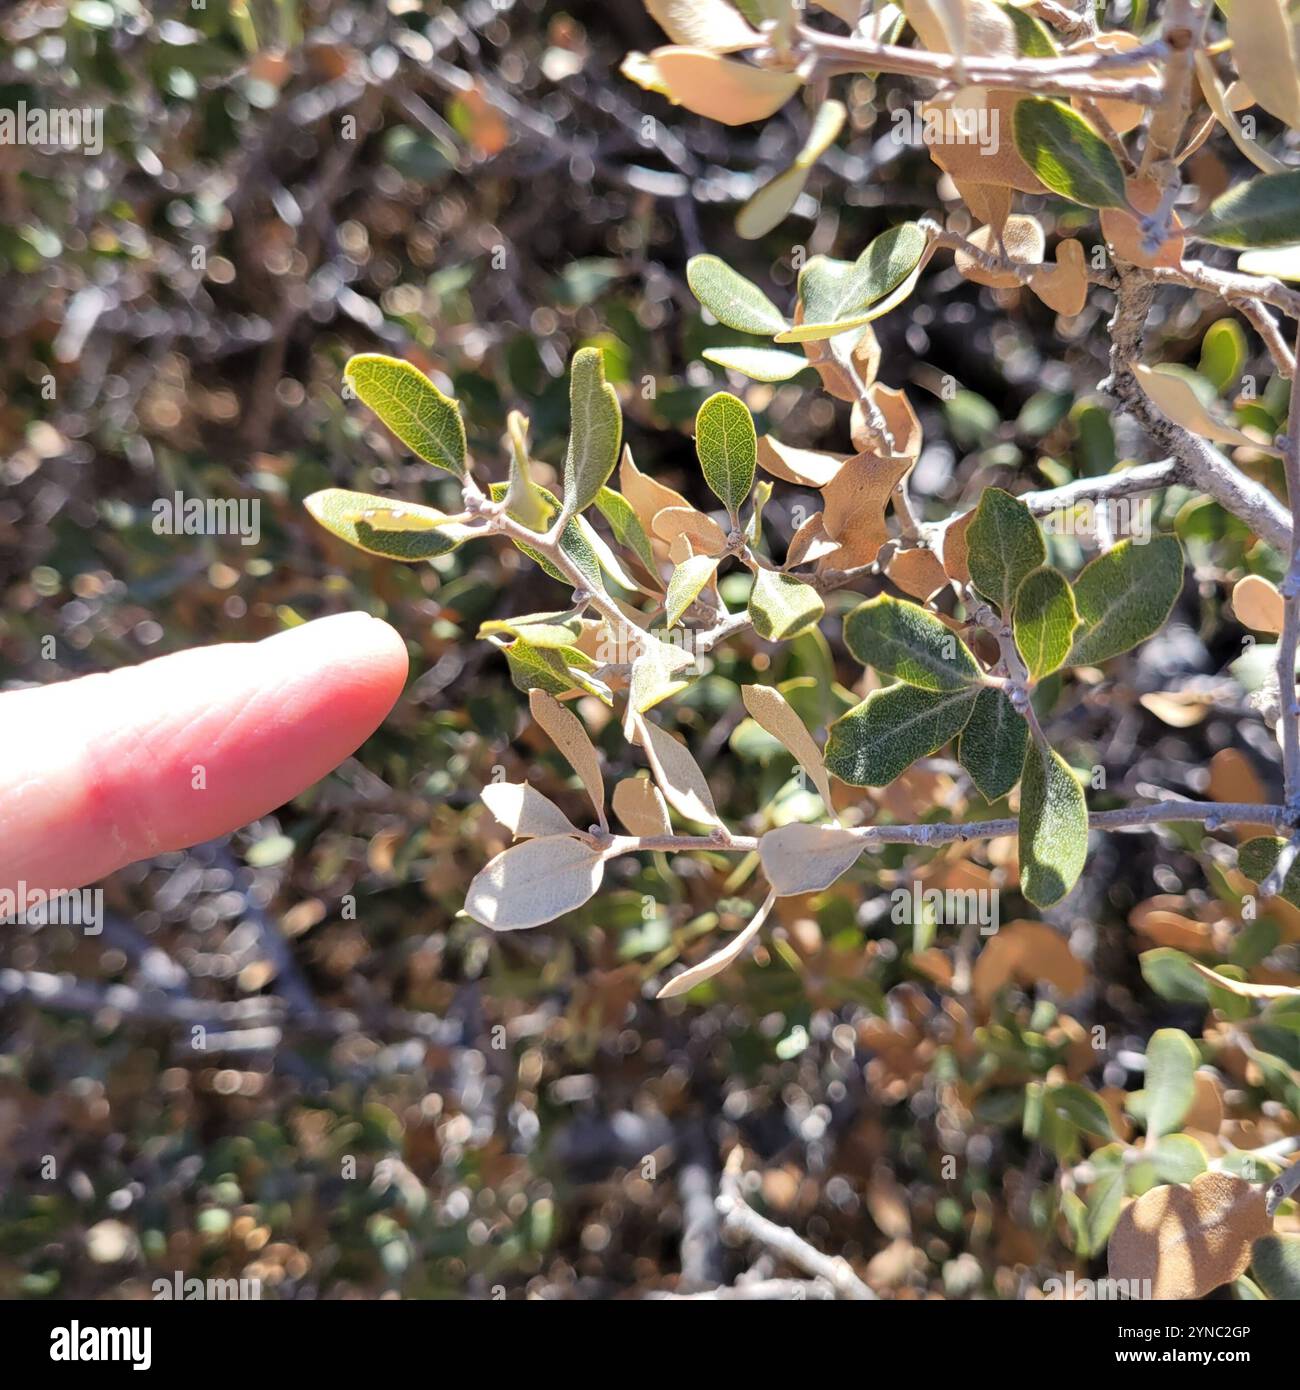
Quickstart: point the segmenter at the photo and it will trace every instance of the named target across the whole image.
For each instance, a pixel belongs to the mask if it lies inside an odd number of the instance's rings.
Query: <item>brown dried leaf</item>
[[[1265,1208],[1264,1189],[1225,1173],[1209,1172],[1197,1176],[1189,1186],[1157,1186],[1124,1208],[1108,1246],[1108,1274],[1113,1279],[1151,1281],[1151,1296],[1158,1300],[1197,1299],[1242,1275],[1250,1263],[1253,1242],[1273,1229]]]
[[[604,786],[597,753],[583,726],[574,714],[562,706],[553,696],[538,687],[529,691],[530,708],[534,718],[547,734],[578,775],[592,802],[602,829],[607,827]]]
[[[612,799],[613,810],[630,833],[640,837],[670,835],[672,831],[667,809],[662,794],[652,780],[642,777],[631,777],[620,780],[615,786]]]
[[[1235,614],[1241,624],[1254,630],[1279,635],[1282,630],[1285,606],[1283,598],[1277,588],[1267,579],[1260,575],[1250,574],[1237,581],[1232,594],[1232,606]]]

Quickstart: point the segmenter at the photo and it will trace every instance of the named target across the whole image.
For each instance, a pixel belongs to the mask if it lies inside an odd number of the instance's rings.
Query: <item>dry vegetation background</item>
[[[507,839],[476,797],[499,767],[583,817],[578,793],[477,625],[564,597],[508,546],[477,542],[430,566],[400,567],[347,550],[309,520],[301,499],[332,485],[456,506],[450,490],[340,392],[342,363],[355,351],[391,351],[452,384],[479,460],[494,460],[508,409],[531,414],[539,458],[558,464],[568,420],[563,366],[578,345],[603,344],[639,466],[708,506],[689,438],[698,404],[727,381],[698,354],[733,335],[705,324],[683,277],[686,258],[707,249],[782,294],[794,283],[793,248],[851,256],[892,222],[943,208],[927,152],[892,140],[889,107],[913,98],[889,79],[847,84],[850,123],[790,220],[755,244],[734,235],[737,203],[795,154],[808,124],[798,101],[767,125],[727,130],[673,109],[618,76],[623,53],[661,41],[638,2],[183,4],[28,0],[0,17],[0,105],[55,96],[106,107],[106,149],[97,159],[0,147],[0,678],[42,684],[359,606],[386,617],[409,639],[413,675],[394,713],[355,757],[279,813],[224,840],[134,866],[109,880],[104,935],[7,927],[0,937],[0,1296],[138,1296],[171,1272],[261,1278],[269,1296],[627,1298],[796,1271],[720,1229],[712,1204],[728,1154],[741,1149],[753,1206],[851,1264],[883,1297],[1026,1297],[1053,1274],[1101,1270],[1061,1176],[1102,1140],[1076,1129],[1026,1136],[1025,1088],[1071,1080],[1102,1097],[1122,1138],[1148,1035],[1175,1026],[1202,1040],[1203,1083],[1187,1126],[1214,1155],[1296,1132],[1296,1033],[1275,1040],[1262,1068],[1204,999],[1138,957],[1169,947],[1294,978],[1300,914],[1284,905],[1242,922],[1239,878],[1196,826],[1097,838],[1080,888],[1043,915],[1020,900],[1006,843],[872,855],[818,900],[781,899],[770,944],[692,999],[653,1003],[651,986],[753,894],[752,868],[710,857],[620,859],[594,902],[551,928],[496,937],[458,914],[469,878]],[[1092,387],[1106,373],[1106,294],[1065,322],[1026,292],[981,290],[943,262],[926,274],[906,309],[879,322],[884,382],[910,388],[928,440],[912,490],[939,517],[991,484],[1045,486],[1151,454]],[[1235,577],[1280,566],[1213,505],[1175,488],[1156,497],[1156,524],[1178,525],[1193,569],[1169,627],[1071,703],[1067,732],[1107,774],[1094,810],[1153,793],[1278,800],[1277,746],[1246,700],[1261,677],[1225,600]],[[836,622],[779,649],[745,634],[675,708],[727,821],[803,814],[789,759],[743,719],[739,683],[804,678],[809,716],[839,714],[862,670],[845,658]],[[926,885],[1001,888],[1002,920],[1042,919],[1018,951],[982,956],[970,933],[895,925],[888,891],[920,876]],[[848,411],[809,387],[748,388],[760,424],[791,444],[848,450]],[[261,500],[262,540],[154,535],[151,504],[174,493]],[[933,758],[874,799],[873,815],[962,816],[972,795],[955,766]],[[1161,293],[1151,333],[1162,359],[1197,366],[1220,303]],[[1227,185],[1222,153],[1207,145],[1194,169],[1206,199]],[[597,734],[612,781],[637,765],[613,726]],[[1222,391],[1272,371],[1252,336]],[[777,535],[793,531],[788,489],[767,513]],[[1062,205],[1030,199],[1049,229]]]

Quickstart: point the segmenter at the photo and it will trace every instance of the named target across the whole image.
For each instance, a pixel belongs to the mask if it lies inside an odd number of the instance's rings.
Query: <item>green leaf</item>
[[[809,585],[791,576],[773,570],[759,569],[749,597],[748,608],[755,631],[766,640],[778,641],[791,639],[819,623],[825,611],[823,601],[819,593]]]
[[[1226,391],[1239,377],[1245,365],[1249,349],[1244,333],[1236,319],[1225,318],[1217,321],[1206,330],[1202,342],[1198,371],[1200,375],[1210,381],[1218,394]]]
[[[1251,1272],[1255,1280],[1271,1299],[1291,1301],[1300,1300],[1300,1235],[1273,1235],[1262,1236],[1253,1245]]]
[[[986,487],[967,532],[968,560],[972,580],[977,590],[997,606],[1005,621],[1011,617],[1015,595],[1026,576],[1045,563],[1046,549],[1042,534],[1027,506],[1002,489]]]
[[[367,553],[410,563],[427,560],[448,553],[473,532],[461,524],[451,522],[441,513],[432,508],[399,502],[392,498],[332,488],[310,494],[303,504],[316,521],[339,538]]]
[[[621,410],[615,388],[605,380],[604,354],[600,348],[584,347],[574,354],[570,369],[571,432],[564,463],[564,513],[566,517],[581,512],[597,497],[617,463],[622,433]]]
[[[557,696],[579,689],[595,694],[607,704],[612,704],[612,698],[604,687],[590,679],[587,673],[596,664],[574,647],[538,647],[523,639],[518,639],[504,649],[513,684],[523,692],[538,688]]]
[[[1076,203],[1096,208],[1127,206],[1124,172],[1106,141],[1089,122],[1062,101],[1043,98],[1027,98],[1018,102],[1013,113],[1014,141],[1019,154],[1048,189]]]
[[[736,330],[758,336],[772,336],[787,327],[787,320],[765,294],[754,284],[739,274],[717,256],[697,254],[688,261],[686,271],[688,284],[697,299],[721,323]]]
[[[673,627],[690,607],[705,586],[712,578],[718,567],[719,557],[696,555],[688,558],[676,567],[667,588],[665,622],[668,627]]]
[[[532,479],[528,449],[528,421],[519,411],[510,411],[507,420],[507,437],[510,447],[510,458],[506,501],[508,514],[530,529],[539,532],[545,531],[552,515],[552,510],[538,485]]]
[[[1123,1209],[1125,1196],[1125,1170],[1121,1164],[1103,1170],[1092,1185],[1088,1195],[1085,1228],[1087,1235],[1087,1249],[1078,1253],[1089,1256],[1099,1253],[1105,1246]]]
[[[1044,566],[1033,571],[1024,578],[1016,592],[1014,603],[1013,631],[1016,645],[1033,680],[1038,681],[1061,666],[1070,650],[1073,634],[1078,623],[1073,593],[1066,579],[1054,568]]]
[[[716,393],[707,399],[700,408],[696,420],[696,450],[706,482],[727,508],[733,519],[752,489],[757,462],[757,438],[753,419],[747,407],[735,396],[725,391]]]
[[[762,541],[762,517],[764,509],[773,492],[773,482],[763,479],[753,491],[751,513],[745,532],[747,542],[752,547],[758,547]]]
[[[927,691],[902,683],[874,691],[830,726],[824,759],[828,772],[852,786],[881,787],[891,782],[918,759],[932,754],[959,734],[973,711],[977,690],[970,686],[957,690]]]
[[[1094,1093],[1075,1083],[1063,1083],[1047,1088],[1043,1102],[1065,1116],[1080,1130],[1106,1140],[1115,1140],[1115,1136],[1109,1114],[1101,1101]]]
[[[966,688],[981,675],[973,656],[958,636],[940,620],[916,604],[882,594],[858,606],[844,620],[844,641],[855,658],[882,674],[895,677],[911,685],[931,691],[950,691]]]
[[[999,3],[997,7],[1010,20],[1015,31],[1018,55],[1022,57],[1049,58],[1058,56],[1058,48],[1048,29],[1037,19],[1013,5]]]
[[[727,369],[737,371],[755,380],[769,383],[787,381],[811,365],[805,355],[774,348],[738,345],[729,347],[705,349],[702,354],[704,359]]]
[[[485,621],[479,626],[478,637],[483,638],[502,635],[522,639],[534,647],[554,649],[573,646],[581,634],[582,628],[581,620],[574,614],[567,612],[543,612],[506,619]]]
[[[888,297],[904,285],[917,269],[928,244],[928,238],[918,223],[907,222],[892,228],[875,238],[847,270],[831,269],[839,263],[829,262],[819,267],[823,286],[833,293],[815,295],[815,308],[823,317],[811,318],[808,300],[804,299],[804,322],[778,333],[777,342],[804,342],[827,338],[861,325],[880,315],[871,312],[872,305],[894,302]],[[801,274],[800,293],[803,298],[804,278]]]
[[[1263,175],[1231,189],[1212,202],[1206,212],[1191,230],[1191,234],[1202,240],[1229,247],[1282,247],[1300,241],[1300,169],[1282,173]]]
[[[1093,665],[1128,650],[1158,631],[1169,616],[1184,581],[1183,557],[1180,543],[1171,535],[1154,536],[1146,547],[1137,545],[1133,539],[1125,539],[1087,565],[1074,582],[1074,597],[1081,624],[1067,659],[1070,665]]]
[[[1147,1134],[1159,1137],[1172,1133],[1179,1128],[1195,1097],[1195,1073],[1200,1061],[1199,1052],[1188,1035],[1177,1029],[1162,1029],[1153,1034],[1147,1048],[1147,1065],[1144,1085]]]
[[[389,430],[409,449],[424,461],[461,477],[465,476],[467,447],[464,426],[458,403],[444,395],[424,374],[408,362],[378,354],[365,354],[352,357],[345,366],[345,380],[350,382],[358,397],[377,414]]]
[[[780,223],[796,202],[816,161],[837,138],[846,118],[846,109],[842,103],[833,99],[822,102],[818,108],[808,139],[790,167],[781,172],[758,189],[737,214],[735,224],[738,234],[743,238],[751,240],[762,237]]]
[[[595,592],[604,592],[604,584],[598,556],[583,533],[580,524],[583,519],[579,517],[571,520],[560,535],[560,548],[579,570],[590,589]],[[511,538],[515,547],[541,567],[547,575],[572,588],[572,581],[548,559],[527,543]],[[489,485],[489,493],[493,501],[503,501],[507,494],[508,486],[507,482],[494,482]],[[544,500],[556,513],[559,509],[559,501],[549,490],[539,486],[538,490]]]
[[[1241,845],[1238,851],[1238,866],[1243,874],[1258,884],[1268,877],[1272,871],[1283,848],[1288,843],[1284,839],[1271,837],[1257,837]],[[1279,897],[1295,906],[1300,906],[1300,859],[1296,860],[1286,874]]]
[[[1074,885],[1086,861],[1088,830],[1086,802],[1082,788],[1065,762],[1051,749],[1031,740],[1027,750],[1022,774],[1019,831],[1020,886],[1027,900],[1041,908],[1052,906],[1067,894]]]
[[[1008,795],[1020,777],[1024,761],[1028,726],[1004,692],[989,687],[979,691],[973,712],[959,739],[958,758],[982,796],[990,803]]]
[[[595,501],[597,508],[608,523],[618,543],[633,551],[651,575],[658,574],[651,541],[634,509],[622,494],[604,486],[597,495]]]

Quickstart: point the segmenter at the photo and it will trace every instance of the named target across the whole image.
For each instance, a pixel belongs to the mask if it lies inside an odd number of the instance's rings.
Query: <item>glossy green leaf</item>
[[[748,609],[755,631],[766,640],[788,640],[816,625],[825,613],[821,595],[809,585],[789,575],[761,568],[755,578],[748,602]]]
[[[1031,678],[1037,681],[1059,668],[1068,655],[1078,620],[1073,593],[1066,579],[1054,568],[1043,566],[1028,574],[1017,589],[1014,604],[1013,630],[1015,642]]]
[[[706,483],[734,517],[752,489],[757,463],[757,437],[753,419],[745,404],[729,392],[718,392],[707,399],[699,409],[696,419],[696,449]]]
[[[1156,1032],[1149,1041],[1146,1057],[1147,1062],[1144,1087],[1147,1133],[1158,1137],[1172,1133],[1178,1129],[1195,1098],[1195,1072],[1201,1060],[1196,1047],[1187,1034],[1177,1029],[1163,1029]]]
[[[345,379],[350,382],[358,397],[376,413],[390,431],[418,457],[457,476],[465,475],[467,447],[464,426],[458,403],[443,394],[422,372],[408,362],[378,354],[364,354],[352,357],[345,366]]]
[[[1273,1234],[1259,1238],[1253,1245],[1251,1272],[1255,1281],[1272,1300],[1300,1301],[1300,1236]]]
[[[512,683],[524,693],[536,687],[557,696],[579,689],[595,694],[608,705],[613,699],[601,684],[591,679],[589,674],[597,664],[574,647],[539,647],[520,637],[503,649],[510,670]]]
[[[1144,546],[1126,538],[1088,564],[1073,583],[1075,602],[1081,623],[1067,661],[1072,665],[1093,665],[1130,649],[1162,628],[1182,588],[1184,576],[1182,548],[1172,535],[1159,535]]]
[[[667,589],[665,623],[671,628],[678,622],[712,578],[718,567],[719,558],[705,555],[690,556],[675,568]]]
[[[956,690],[929,691],[902,683],[874,691],[830,726],[824,761],[829,773],[850,785],[877,787],[889,784],[919,758],[931,755],[961,733],[974,707],[977,690],[969,686]]]
[[[997,7],[1011,21],[1016,37],[1018,55],[1022,57],[1049,58],[1058,56],[1058,48],[1049,30],[1041,21],[1014,5],[998,3]]]
[[[717,256],[697,254],[688,261],[686,271],[688,284],[697,299],[721,323],[742,332],[760,336],[772,336],[787,327],[787,320],[765,294],[754,284],[739,274]]]
[[[1020,888],[1029,901],[1040,908],[1050,907],[1070,892],[1083,868],[1087,852],[1088,826],[1086,803],[1082,787],[1058,753],[1031,740],[1027,748],[1021,781],[1021,803],[1019,825]]]
[[[606,381],[603,350],[587,346],[574,354],[570,369],[571,432],[564,462],[564,508],[566,517],[581,512],[598,496],[618,461],[622,430],[621,408],[614,387]]]
[[[367,553],[404,562],[425,561],[450,552],[472,532],[463,525],[448,522],[446,517],[434,509],[400,502],[392,498],[332,488],[313,493],[304,500],[304,505],[316,521],[339,538]]]
[[[905,285],[917,269],[928,244],[928,237],[918,224],[908,222],[894,227],[876,237],[846,271],[834,273],[835,294],[823,300],[819,297],[815,307],[825,318],[812,318],[805,298],[804,322],[778,333],[777,342],[801,342],[821,340],[862,325],[877,316],[871,307],[894,302],[891,296]]]
[[[1124,171],[1104,138],[1087,120],[1066,103],[1053,99],[1030,97],[1018,102],[1013,113],[1014,144],[1024,161],[1048,189],[1076,203],[1095,208],[1122,207],[1127,205]]]
[[[1202,240],[1225,246],[1241,248],[1287,246],[1300,241],[1300,169],[1283,173],[1267,174],[1238,185],[1214,200],[1192,230],[1192,234]]]
[[[1010,618],[1016,593],[1027,575],[1044,564],[1047,554],[1043,536],[1028,507],[1003,489],[985,488],[967,533],[968,563],[973,584],[982,595],[997,606],[1004,619]]]
[[[971,717],[959,737],[958,758],[982,796],[990,803],[1007,795],[1019,780],[1024,762],[1028,725],[1002,691],[990,688],[980,689]]]
[[[852,655],[864,665],[924,690],[937,691],[965,689],[981,674],[972,654],[958,636],[939,619],[916,604],[882,594],[859,605],[844,619],[844,639]]]

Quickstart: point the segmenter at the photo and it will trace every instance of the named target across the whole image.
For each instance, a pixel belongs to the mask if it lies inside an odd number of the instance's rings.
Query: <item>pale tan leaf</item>
[[[1272,1229],[1263,1188],[1222,1172],[1205,1172],[1194,1178],[1189,1186],[1158,1186],[1145,1193],[1123,1210],[1108,1246],[1108,1272],[1111,1279],[1150,1281],[1152,1297],[1158,1300],[1197,1299],[1240,1276],[1250,1263],[1253,1242]]]
[[[885,459],[864,451],[850,459],[824,490],[824,523],[827,534],[841,545],[841,551],[833,557],[835,568],[846,569],[872,563],[889,534],[885,521],[886,510],[894,488],[912,465],[909,458]]]
[[[781,693],[773,687],[762,685],[741,685],[742,698],[748,712],[764,730],[781,742],[809,776],[822,800],[828,814],[835,815],[829,782],[820,751],[805,725]]]
[[[802,79],[795,73],[760,68],[722,57],[705,49],[686,46],[673,46],[654,50],[649,57],[671,100],[695,113],[731,126],[744,124],[765,119],[779,110],[802,85]]]
[[[891,580],[903,590],[924,602],[948,584],[948,577],[938,557],[933,550],[915,548],[896,552],[888,564],[887,571]]]
[[[827,888],[854,864],[867,846],[862,834],[837,827],[793,824],[767,832],[759,839],[759,852],[765,873],[777,896],[788,896],[821,891]]]
[[[820,489],[824,487],[836,476],[847,460],[847,456],[802,449],[786,446],[769,434],[761,437],[758,442],[758,464],[774,476],[792,484]]]
[[[1088,280],[1083,249],[1078,239],[1070,238],[1058,243],[1055,253],[1055,265],[1041,267],[1033,273],[1030,279],[1030,287],[1048,306],[1060,315],[1071,316],[1082,312],[1087,300]]]
[[[630,777],[621,780],[615,785],[612,801],[614,811],[630,833],[639,837],[653,837],[672,834],[666,803],[658,788],[650,779],[642,777]]]
[[[1260,575],[1250,574],[1238,581],[1234,587],[1232,597],[1232,608],[1241,625],[1257,631],[1278,634],[1282,631],[1285,607],[1283,597],[1275,586],[1267,579]]]
[[[1196,972],[1216,986],[1237,997],[1252,999],[1268,1000],[1300,997],[1300,988],[1282,985],[1256,984],[1236,980],[1218,973],[1196,961],[1192,960],[1188,962]]]
[[[699,983],[719,973],[737,960],[757,934],[769,913],[776,896],[771,893],[742,930],[735,934],[725,946],[695,966],[676,976],[661,988],[656,997],[661,999],[674,997],[687,992]]]
[[[1126,52],[1142,45],[1143,39],[1138,35],[1124,30],[1103,31],[1093,37],[1077,40],[1062,51],[1069,55],[1097,53],[1111,55]],[[1117,134],[1123,135],[1136,128],[1143,118],[1145,108],[1134,102],[1109,98],[1099,98],[1096,103],[1102,115]],[[1161,71],[1153,62],[1137,62],[1129,69],[1108,69],[1107,75],[1129,79],[1158,79]],[[1082,104],[1076,100],[1075,104],[1078,108]]]
[[[718,557],[726,550],[727,536],[720,526],[705,514],[690,506],[680,507],[667,507],[657,513],[653,520],[653,534],[671,545],[678,536],[686,536],[690,542],[692,553]]]
[[[790,541],[784,566],[787,570],[801,565],[814,563],[824,558],[835,555],[841,548],[826,532],[823,513],[819,511],[811,515],[799,528]]]
[[[919,458],[923,442],[922,428],[905,391],[877,383],[868,390],[868,397],[883,419],[885,426],[894,441],[893,457]],[[851,416],[851,433],[855,447],[864,452],[881,452],[866,424],[865,413],[860,402],[855,402]]]
[[[1228,34],[1232,41],[1232,58],[1241,77],[1248,84],[1258,103],[1289,127],[1300,126],[1300,58],[1295,27],[1285,0],[1247,0],[1243,4],[1230,6],[1227,21]]]
[[[752,47],[761,42],[760,36],[733,6],[722,0],[645,0],[647,10],[675,44],[695,46],[719,53],[736,51]]]
[[[527,783],[492,782],[486,785],[480,793],[482,800],[494,817],[518,838],[542,837],[563,834],[579,835],[579,831],[553,802]]]
[[[573,713],[565,708],[550,694],[538,688],[529,691],[530,708],[534,718],[547,734],[578,775],[592,802],[602,828],[607,828],[604,787],[597,752],[581,723]]]
[[[686,747],[665,730],[637,716],[637,724],[653,774],[668,803],[684,816],[698,822],[721,826],[709,787],[701,769]]]
[[[1214,704],[1214,697],[1210,694],[1194,691],[1179,692],[1148,692],[1140,697],[1140,704],[1167,725],[1174,728],[1185,728],[1192,727],[1204,721]]]
[[[474,877],[466,896],[465,911],[479,923],[497,930],[525,929],[549,922],[583,905],[594,895],[603,879],[604,861],[601,851],[567,834],[528,840],[498,854]]]
[[[653,535],[653,521],[658,512],[666,508],[680,508],[691,509],[691,504],[678,492],[639,470],[634,461],[630,448],[625,445],[621,458],[619,489],[633,508],[648,535]]]
[[[971,245],[979,251],[1019,264],[1036,266],[1042,263],[1045,252],[1045,237],[1041,224],[1032,216],[1014,215],[1007,218],[1000,237],[992,226],[979,227],[967,238]],[[1008,289],[1019,287],[1022,278],[1012,270],[988,270],[968,252],[959,248],[953,256],[957,270],[966,280],[993,288]]]
[[[1289,167],[1276,158],[1255,141],[1246,135],[1241,123],[1236,118],[1232,93],[1225,92],[1219,81],[1211,60],[1203,51],[1197,50],[1194,55],[1197,73],[1204,96],[1215,117],[1241,152],[1264,173],[1282,173]],[[1237,88],[1243,84],[1232,84]]]
[[[1152,214],[1157,210],[1161,197],[1160,188],[1154,177],[1148,176],[1126,180],[1126,196],[1133,211],[1111,207],[1100,209],[1100,223],[1102,232],[1111,252],[1115,258],[1143,268],[1178,268],[1181,264],[1186,239],[1179,234],[1184,224],[1176,212],[1171,215],[1169,223],[1172,233],[1153,254],[1144,247],[1144,235],[1137,214]]]
[[[1259,443],[1235,427],[1215,420],[1200,400],[1186,379],[1180,375],[1135,363],[1132,370],[1142,390],[1170,420],[1207,440],[1229,446],[1246,446],[1263,452],[1278,453],[1272,446]]]

